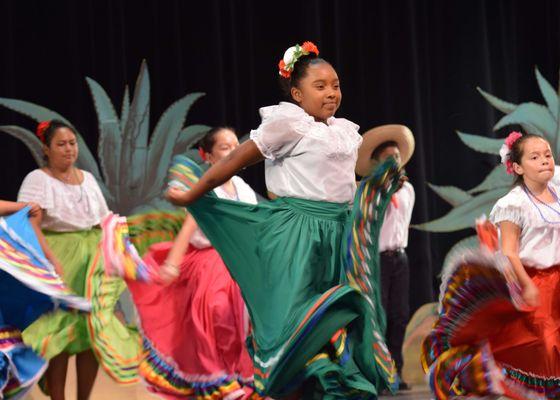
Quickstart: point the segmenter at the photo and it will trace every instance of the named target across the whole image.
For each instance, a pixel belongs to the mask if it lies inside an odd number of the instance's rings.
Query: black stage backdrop
[[[168,0],[139,1],[85,0],[48,1],[0,0],[0,96],[36,102],[62,114],[80,129],[91,149],[97,148],[97,120],[84,78],[89,75],[103,86],[116,105],[121,102],[125,84],[134,85],[142,58],[147,60],[152,84],[151,126],[174,100],[197,90],[207,94],[192,107],[186,123],[229,124],[244,134],[259,124],[258,108],[279,101],[276,64],[287,47],[305,40],[315,41],[324,57],[332,62],[342,80],[343,102],[338,114],[360,124],[362,131],[386,123],[403,123],[411,128],[417,139],[417,150],[407,169],[418,196],[412,223],[420,223],[443,215],[451,208],[428,189],[425,182],[471,188],[478,184],[497,162],[497,157],[484,156],[469,149],[459,141],[453,130],[489,135],[499,116],[475,90],[476,85],[510,102],[535,101],[542,103],[532,68],[537,64],[545,77],[556,87],[559,62],[559,4],[556,0],[544,1],[471,0],[459,1],[335,1],[331,0],[295,1],[206,0],[202,1]],[[442,260],[451,245],[471,232],[464,231],[450,234],[429,234],[412,230],[410,238],[412,309],[435,298]],[[36,166],[22,143],[4,134],[0,136],[0,198],[14,200],[23,177]],[[243,175],[258,192],[264,192],[262,164],[244,171]],[[32,122],[2,108],[0,112],[0,125],[18,124],[34,130]]]

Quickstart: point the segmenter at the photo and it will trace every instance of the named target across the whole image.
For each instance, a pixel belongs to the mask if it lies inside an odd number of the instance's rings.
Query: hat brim
[[[358,157],[355,170],[358,175],[363,176],[367,176],[373,169],[377,162],[371,158],[373,153],[378,146],[386,142],[393,141],[397,143],[401,157],[401,165],[404,166],[410,159],[414,151],[415,145],[414,137],[409,128],[403,125],[392,124],[376,127],[367,131],[363,136],[363,141],[358,151]]]

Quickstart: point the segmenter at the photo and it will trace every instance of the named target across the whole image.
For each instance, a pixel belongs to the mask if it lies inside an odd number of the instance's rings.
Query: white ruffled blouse
[[[362,137],[358,132],[359,126],[348,120],[341,118],[328,118],[327,123],[317,122],[299,106],[284,101],[277,105],[260,108],[262,122],[258,128],[251,131],[250,136],[266,159],[265,164],[265,174],[267,189],[280,197],[292,197],[313,200],[345,203],[353,201],[356,188],[354,173],[358,149],[362,142]]]
[[[51,176],[41,169],[36,169],[26,176],[19,190],[18,201],[23,202],[34,202],[40,205],[44,212],[42,223],[42,229],[59,232],[67,232],[90,229],[95,226],[100,224],[101,220],[109,213],[107,204],[99,186],[93,175],[87,171],[83,171],[84,180],[80,185],[73,185],[67,184]]]
[[[257,204],[257,198],[255,193],[247,183],[241,178],[237,176],[232,176],[232,182],[235,188],[237,196],[231,196],[220,186],[214,189],[215,194],[220,198],[243,202],[251,204]],[[197,228],[192,235],[189,242],[195,247],[200,249],[210,247],[212,246],[210,242],[204,234],[201,229],[197,227]]]
[[[560,202],[556,202],[545,205],[530,197],[524,190],[522,186],[516,186],[496,203],[491,212],[490,221],[497,225],[503,221],[508,221],[518,225],[521,229],[519,248],[519,256],[522,262],[526,266],[543,269],[560,264]],[[551,181],[550,186],[560,197],[560,186]]]

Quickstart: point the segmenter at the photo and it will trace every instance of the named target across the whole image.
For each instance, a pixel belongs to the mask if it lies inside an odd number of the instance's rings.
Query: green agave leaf
[[[62,121],[72,126],[72,124],[65,118],[59,114],[51,110],[33,103],[21,100],[5,98],[0,98],[0,105],[1,105],[13,111],[17,112],[34,120],[37,122],[45,121],[53,119],[57,119]]]
[[[493,129],[497,130],[509,125],[516,124],[522,125],[525,130],[530,133],[539,134],[545,137],[550,141],[554,140],[556,135],[557,123],[547,108],[542,105],[531,102],[520,104],[514,111],[500,119]]]
[[[503,188],[499,188],[485,192],[454,208],[446,215],[438,219],[421,224],[412,226],[417,229],[432,232],[451,232],[475,226],[475,219],[484,214],[488,215],[496,201],[511,189],[507,187]]]
[[[452,247],[448,252],[445,257],[443,263],[442,272],[449,268],[450,263],[454,261],[458,257],[467,249],[476,249],[480,246],[478,236],[474,235],[461,240],[454,245]]]
[[[43,158],[42,143],[35,134],[28,130],[24,128],[17,126],[0,126],[0,131],[4,132],[22,141],[30,151],[34,159],[39,167],[45,166],[45,162]]]
[[[86,81],[90,90],[96,111],[99,127],[99,135],[98,154],[105,181],[110,191],[115,194],[115,190],[118,185],[118,174],[114,173],[119,171],[119,163],[121,139],[121,134],[118,116],[110,99],[106,92],[97,82],[86,76]],[[118,203],[118,195],[116,199]]]
[[[507,174],[505,166],[499,163],[481,183],[472,189],[469,190],[468,193],[473,194],[485,191],[499,188],[504,187],[511,187],[513,184],[513,178],[511,175]]]
[[[179,136],[189,110],[194,102],[205,94],[201,93],[192,93],[173,103],[163,114],[157,124],[151,139],[148,154],[148,165],[147,176],[144,182],[145,188],[144,192],[152,195],[155,191],[159,192],[164,182],[173,154],[173,150]]]
[[[428,183],[428,186],[439,196],[444,200],[449,203],[454,207],[464,203],[472,199],[471,195],[463,190],[453,186],[439,186]]]
[[[486,92],[479,87],[477,87],[478,92],[495,108],[502,112],[507,114],[513,112],[517,106],[516,104],[510,103],[500,99]]]
[[[192,125],[187,127],[181,131],[177,140],[174,147],[173,155],[178,154],[182,154],[196,144],[211,128],[206,125]]]
[[[130,109],[130,100],[129,89],[128,85],[126,85],[121,108],[121,113],[120,124],[121,132],[123,132],[125,128],[127,122]]]
[[[98,120],[103,123],[110,122],[118,121],[118,117],[112,102],[106,92],[101,85],[94,80],[86,76],[86,81],[90,90],[94,103],[95,108],[97,113]]]
[[[554,118],[558,119],[559,106],[558,95],[556,91],[547,80],[543,77],[538,68],[535,65],[535,72],[536,76],[539,86],[541,92],[548,106],[550,112]]]
[[[71,126],[73,126],[68,120],[59,114],[51,110],[33,103],[16,99],[0,98],[0,105],[26,116],[38,122],[54,119],[58,119],[66,123]],[[90,150],[87,146],[79,132],[77,136],[79,149],[79,155],[76,164],[79,168],[86,170],[92,173],[99,182],[102,182],[98,166]]]
[[[150,86],[149,74],[146,61],[143,59],[136,83],[134,94],[130,108],[125,129],[129,135],[134,135],[135,142],[135,146],[143,147],[147,147],[148,143],[149,129]]]
[[[504,142],[504,139],[498,139],[485,137],[456,131],[460,139],[469,147],[479,152],[496,155],[499,155],[499,151]]]
[[[149,76],[146,61],[143,60],[136,83],[133,99],[130,108],[124,131],[122,133],[122,138],[119,174],[119,190],[120,192],[119,197],[122,201],[122,206],[127,213],[134,204],[141,204],[143,201],[141,194],[144,181],[147,169],[147,149],[149,125],[150,85]]]

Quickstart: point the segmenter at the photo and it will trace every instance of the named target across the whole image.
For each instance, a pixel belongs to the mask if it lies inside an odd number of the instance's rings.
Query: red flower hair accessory
[[[41,140],[42,143],[45,143],[45,131],[50,127],[51,121],[43,121],[39,123],[37,127],[36,132],[37,137]]]
[[[207,161],[207,157],[205,152],[202,147],[199,147],[198,149],[200,157],[201,157],[204,162],[206,162]]]
[[[520,139],[523,135],[519,132],[513,130],[506,138],[503,145],[500,149],[499,153],[501,157],[501,161],[506,167],[506,171],[509,175],[514,173],[513,167],[513,163],[510,159],[511,150],[515,142]]]
[[[278,65],[279,69],[279,73],[282,77],[286,78],[290,78],[292,72],[295,64],[301,56],[307,55],[311,53],[315,53],[318,57],[319,51],[316,45],[310,41],[306,41],[301,45],[298,44],[287,49],[283,57],[280,61]]]

